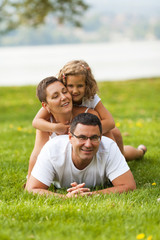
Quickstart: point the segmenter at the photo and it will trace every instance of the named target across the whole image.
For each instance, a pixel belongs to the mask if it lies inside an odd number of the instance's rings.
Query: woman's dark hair
[[[48,77],[44,79],[39,83],[37,87],[36,94],[38,98],[40,101],[41,102],[47,102],[46,97],[46,88],[51,84],[58,81],[58,82],[62,82],[55,77],[51,76],[52,77]],[[63,82],[62,83],[63,85]]]

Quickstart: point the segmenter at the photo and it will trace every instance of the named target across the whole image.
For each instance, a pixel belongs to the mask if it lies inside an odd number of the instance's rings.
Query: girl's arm
[[[98,112],[98,113],[101,119],[102,127],[102,131],[103,135],[104,133],[108,133],[109,131],[115,127],[115,123],[113,118],[111,114],[104,106],[100,100],[94,109]]]
[[[54,132],[58,134],[64,134],[68,133],[68,131],[69,125],[65,125],[62,123],[55,123],[54,117],[45,109],[42,107],[38,112],[32,122],[32,126],[35,128],[45,132],[50,132],[50,133]],[[50,122],[50,121],[51,115],[53,119],[53,122]]]

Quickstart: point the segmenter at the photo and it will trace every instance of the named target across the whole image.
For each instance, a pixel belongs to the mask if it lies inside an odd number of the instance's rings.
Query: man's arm
[[[113,187],[108,188],[96,191],[94,191],[90,192],[90,189],[84,188],[84,182],[83,184],[79,184],[75,183],[71,184],[73,186],[67,190],[70,194],[71,192],[73,197],[73,195],[79,196],[90,195],[96,195],[102,193],[102,194],[119,193],[127,192],[136,189],[136,184],[132,174],[130,170],[127,171],[127,172],[116,178],[112,181]]]
[[[53,195],[61,197],[65,197],[65,195],[60,194],[52,192],[48,190],[49,187],[38,180],[31,175],[28,182],[27,183],[26,188],[25,186],[25,190],[29,191],[27,192],[37,193],[41,195]]]
[[[29,181],[26,186],[26,189],[28,192],[37,193],[41,195],[52,195],[61,197],[65,198],[69,198],[74,197],[88,195],[86,196],[98,194],[103,193],[101,194],[119,193],[131,191],[136,189],[136,184],[134,180],[133,176],[130,170],[118,177],[112,181],[113,187],[101,190],[90,192],[90,189],[86,188],[84,188],[85,183],[80,184],[76,184],[76,183],[71,184],[72,187],[67,190],[69,194],[65,195],[56,193],[49,191],[48,190],[48,186],[39,181],[35,178],[32,175],[29,180]]]
[[[114,193],[120,193],[127,192],[133,190],[137,189],[136,188],[136,184],[133,176],[130,170],[127,171],[127,172],[123,174],[116,178],[112,181],[113,187],[108,188],[94,192],[94,194],[101,193],[105,194]]]
[[[33,192],[31,193],[37,194],[35,193],[42,195],[52,195],[64,198],[68,198],[77,197],[79,195],[86,195],[84,194],[90,195],[92,194],[88,188],[84,188],[84,183],[81,184],[73,183],[70,185],[73,187],[71,191],[67,191],[69,192],[65,195],[56,193],[49,191],[48,190],[49,187],[38,180],[31,175],[27,184],[25,188],[28,192]],[[76,187],[74,190],[73,188],[76,186]]]

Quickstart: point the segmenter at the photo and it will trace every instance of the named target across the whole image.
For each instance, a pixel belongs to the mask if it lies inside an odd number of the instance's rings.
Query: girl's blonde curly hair
[[[85,94],[84,98],[86,99],[90,99],[94,97],[94,96],[98,90],[98,87],[93,75],[89,66],[85,61],[81,60],[74,60],[65,64],[63,68],[59,71],[58,79],[62,81],[67,88],[67,76],[72,75],[72,76],[77,75],[81,75],[85,76],[85,82],[86,86],[85,90]]]

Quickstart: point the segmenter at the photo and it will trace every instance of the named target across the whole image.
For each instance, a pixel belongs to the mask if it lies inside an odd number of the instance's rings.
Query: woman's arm
[[[115,127],[115,123],[113,118],[111,114],[104,106],[101,101],[99,101],[95,108],[95,109],[98,113],[101,119],[102,127],[102,131],[103,135],[105,133],[107,133]]]
[[[34,118],[32,122],[32,126],[35,128],[45,132],[53,132],[52,122],[51,124],[50,119],[51,115],[50,112],[49,114],[47,110],[42,107],[38,112]]]
[[[110,129],[111,128],[110,130],[106,131],[108,129],[109,129],[108,127],[109,117],[105,119],[102,119],[100,118],[105,116],[105,115],[102,111],[101,117],[99,113],[99,112],[94,109],[89,108],[87,112],[95,115],[101,120],[102,128],[102,132],[103,136],[105,136],[110,138],[115,141],[115,139],[112,133],[112,131],[109,131],[112,129],[111,127],[111,123],[114,129],[115,124],[114,123],[114,119],[112,122],[112,115],[111,118]],[[75,107],[74,105],[73,110],[73,117],[74,117],[79,114],[85,112],[87,108],[85,107]],[[108,115],[106,114],[107,116],[112,114],[109,113],[105,107],[104,106],[104,111],[107,111]]]
[[[45,109],[42,107],[38,112],[32,122],[32,126],[35,128],[45,132],[50,132],[50,133],[54,132],[58,134],[64,134],[68,133],[68,131],[69,125],[65,125],[62,123],[55,123],[54,117]],[[51,116],[52,116],[53,122],[50,122],[50,120]]]
[[[43,132],[39,130],[36,130],[36,135],[34,148],[30,157],[28,171],[28,176],[27,183],[30,176],[32,170],[37,160],[37,158],[42,148],[49,139],[49,134],[47,132]]]

